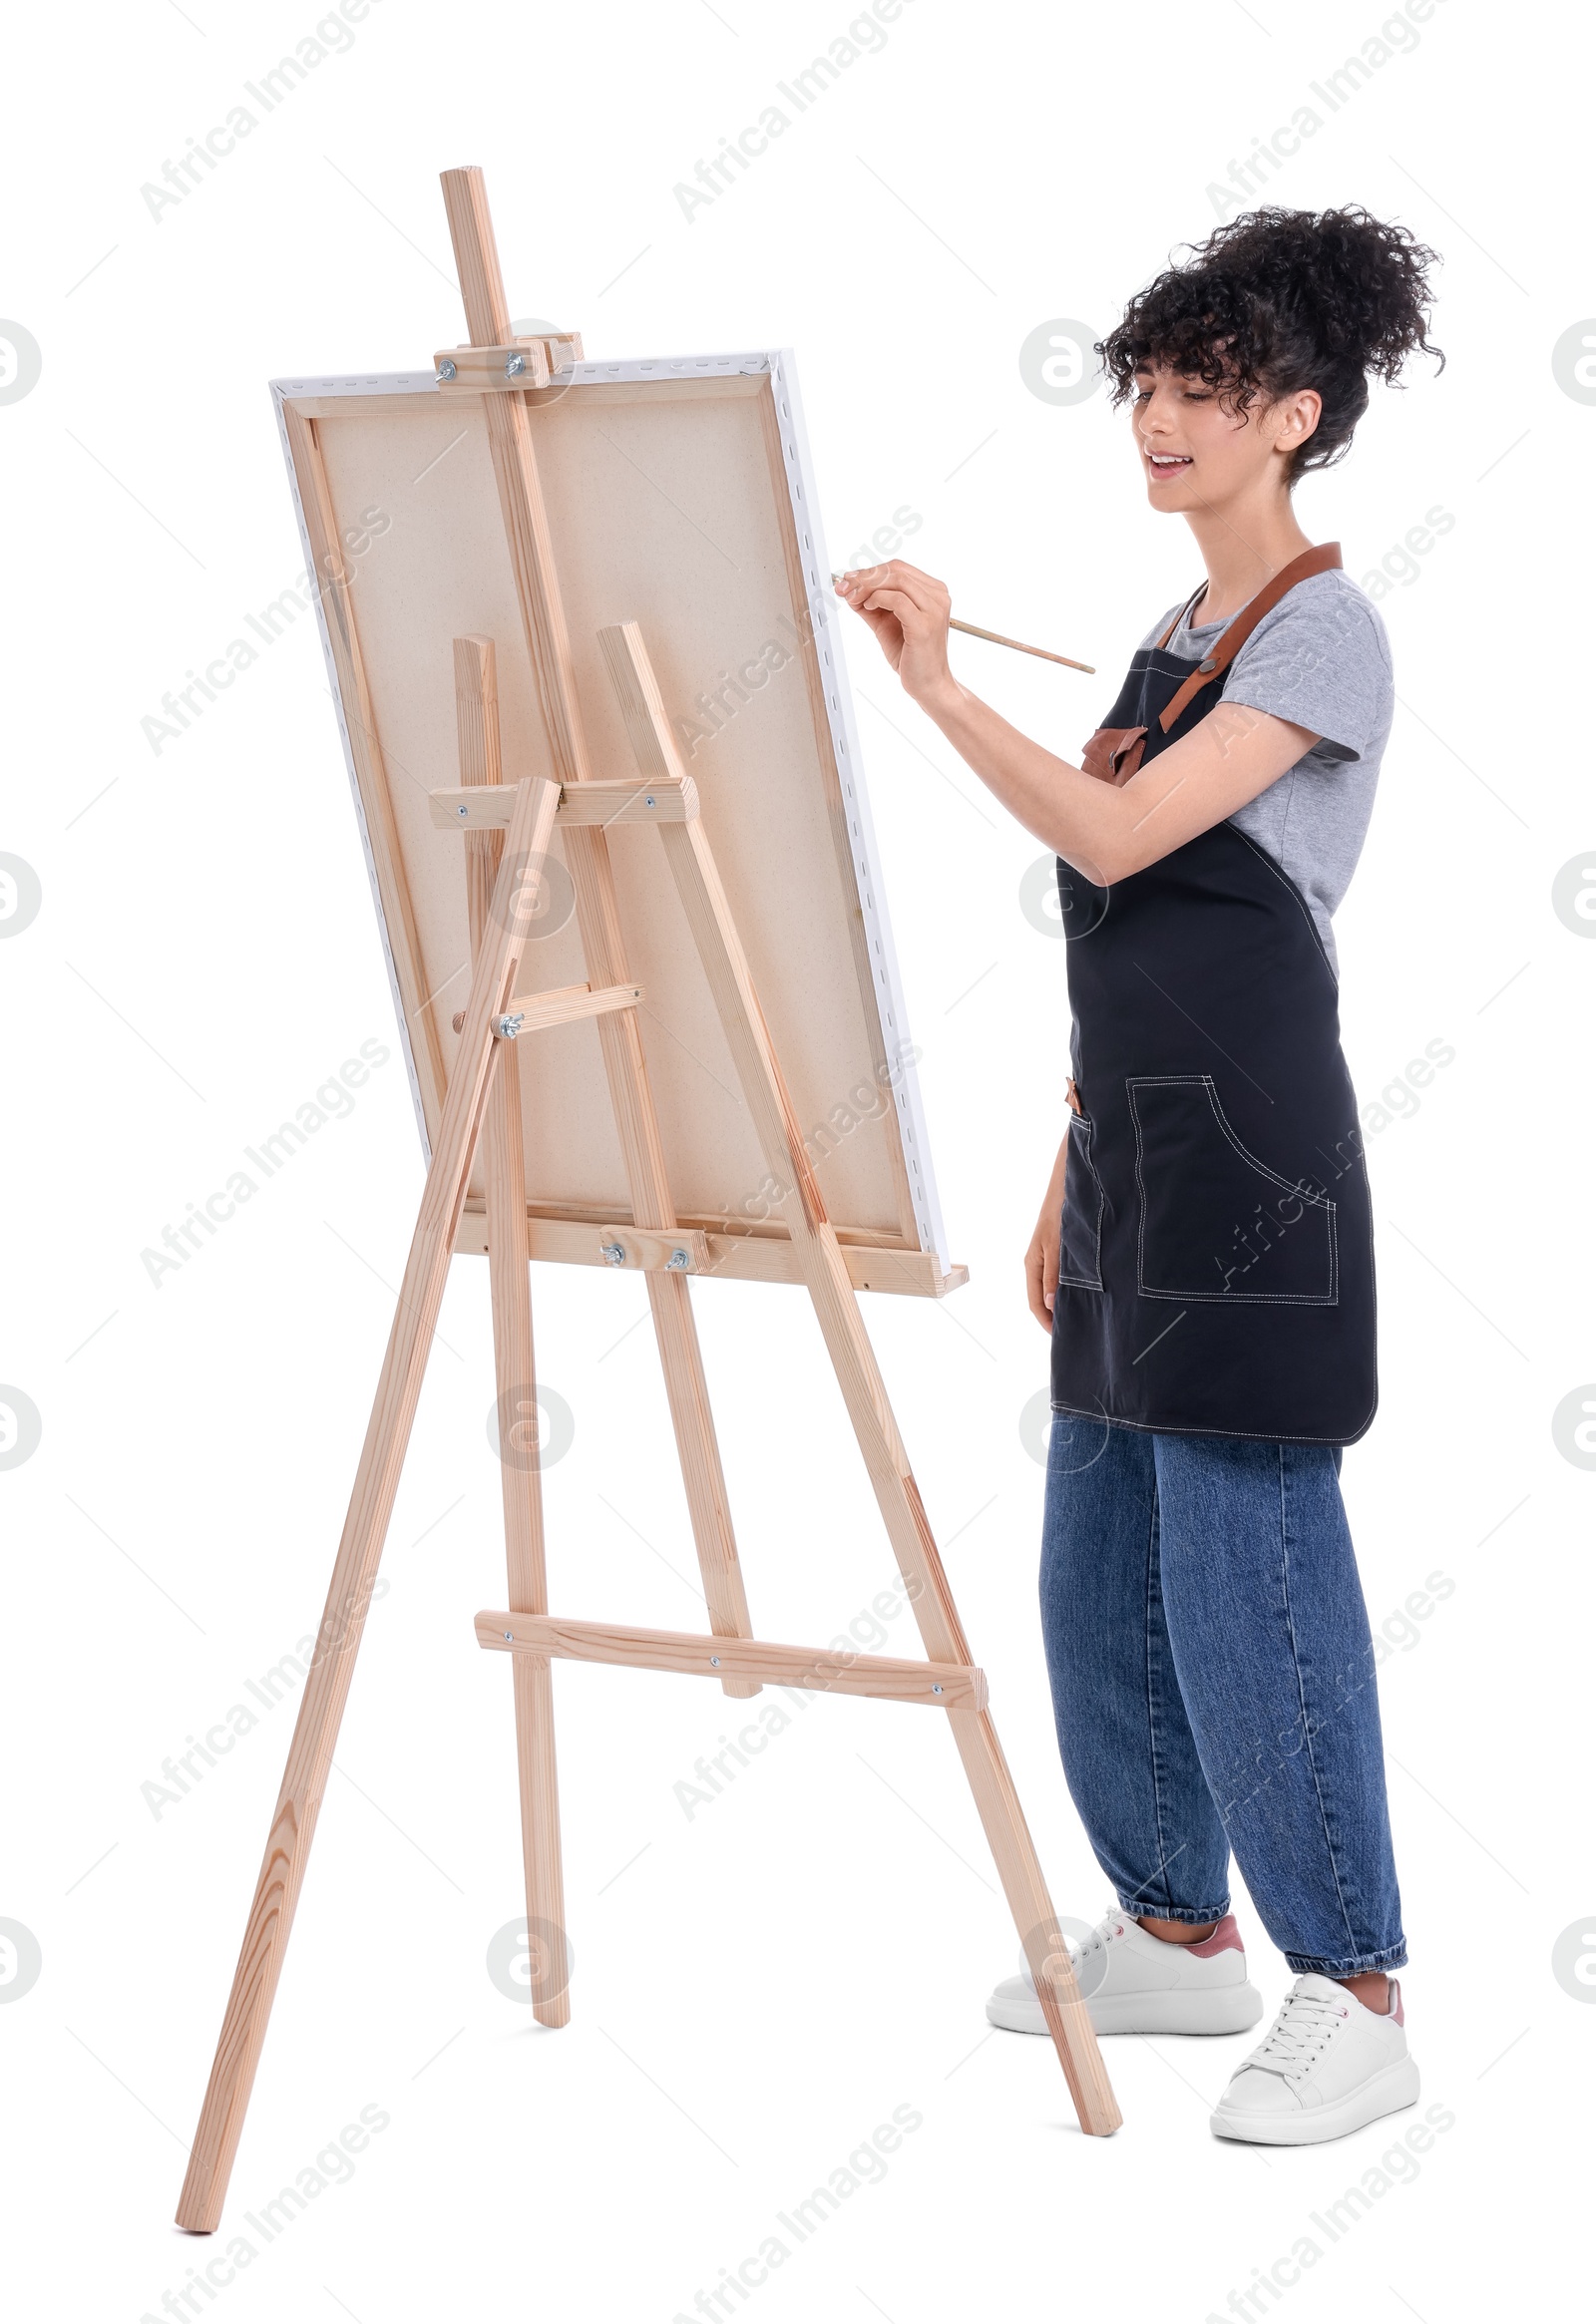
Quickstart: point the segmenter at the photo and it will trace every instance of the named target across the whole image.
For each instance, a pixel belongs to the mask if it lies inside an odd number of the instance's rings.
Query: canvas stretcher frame
[[[606,511],[613,556],[648,565],[697,556],[689,596],[750,581],[760,610],[732,634],[779,643],[789,659],[753,693],[740,680],[758,665],[729,645],[713,651],[708,617],[675,643],[683,667],[718,668],[735,714],[690,757],[732,903],[776,1011],[796,982],[788,959],[823,954],[832,982],[825,1011],[772,1025],[856,1287],[941,1297],[967,1279],[949,1258],[877,847],[790,351],[575,364],[523,400],[540,421],[546,493],[553,432],[572,441],[573,485],[589,480],[595,452],[633,492]],[[434,480],[447,476],[456,502],[466,468],[479,499],[492,487],[479,397],[448,396],[429,372],[280,379],[271,385],[332,687],[425,1152],[439,1117],[452,1037],[434,994],[464,972],[463,925],[438,926],[448,852],[416,827],[420,788],[446,781],[437,745],[410,751],[421,720],[383,625],[431,583],[440,637],[484,632],[497,637],[506,757],[517,767],[550,765],[549,739],[532,713],[530,675],[505,638],[512,570],[458,586]],[[680,1221],[709,1237],[705,1264],[719,1274],[794,1281],[752,1149],[727,1162],[739,1132],[720,1095],[732,1082],[717,1031],[645,961],[655,1019],[653,1082]],[[535,1257],[598,1263],[598,1233],[625,1215],[614,1150],[586,1164],[591,1183],[539,1183],[536,1125],[528,1118],[529,1208]],[[766,795],[830,828],[827,856],[775,824],[769,838],[782,878],[764,895],[746,867],[761,838],[757,814],[779,696],[778,774]],[[574,1122],[604,1123],[603,1091],[593,1037],[575,1035],[557,1063],[551,1097],[568,1138]],[[737,549],[735,581],[692,506],[761,480],[769,484]],[[668,688],[676,619],[647,621],[625,575],[588,575],[587,599],[619,618],[643,617],[656,667]],[[579,673],[585,715],[603,718],[607,689],[591,648]],[[469,1195],[460,1248],[481,1250],[481,1187]],[[344,550],[374,508],[385,530],[357,556]],[[359,432],[395,438],[382,459],[348,453]],[[683,928],[675,927],[663,967],[691,959]],[[689,682],[677,680],[676,726],[694,713]],[[794,861],[809,881],[791,900],[780,891]],[[681,437],[704,470],[683,475]],[[614,730],[595,745],[616,766]],[[639,546],[634,538],[647,512],[656,530]],[[611,447],[623,421],[639,433]]]

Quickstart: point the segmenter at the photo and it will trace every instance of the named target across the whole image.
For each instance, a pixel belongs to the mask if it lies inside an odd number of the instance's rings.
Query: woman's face
[[[1309,389],[1270,403],[1261,396],[1247,409],[1238,412],[1201,378],[1152,363],[1137,368],[1130,408],[1133,431],[1152,506],[1160,511],[1181,512],[1220,508],[1263,491],[1288,492],[1290,457],[1317,425],[1322,398]]]

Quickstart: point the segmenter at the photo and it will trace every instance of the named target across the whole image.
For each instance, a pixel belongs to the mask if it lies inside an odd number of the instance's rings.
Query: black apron
[[[1356,1101],[1340,1044],[1336,980],[1303,893],[1235,824],[1224,822],[1107,889],[1058,862],[1071,1008],[1071,1108],[1051,1356],[1053,1409],[1160,1431],[1346,1445],[1364,1434],[1376,1411],[1376,1310],[1371,1208]],[[1119,699],[1083,754],[1088,771],[1117,783],[1191,729],[1223,695],[1224,672],[1255,623],[1299,581],[1341,562],[1329,544],[1290,565],[1242,610],[1200,665],[1162,650],[1182,617],[1134,657]]]

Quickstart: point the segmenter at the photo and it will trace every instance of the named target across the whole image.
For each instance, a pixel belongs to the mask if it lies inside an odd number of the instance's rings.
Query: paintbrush
[[[1044,648],[1029,644],[955,617],[950,616],[950,628],[1090,674],[1095,674],[1095,665],[1089,665]],[[834,572],[831,577],[834,583],[841,581],[846,576]]]

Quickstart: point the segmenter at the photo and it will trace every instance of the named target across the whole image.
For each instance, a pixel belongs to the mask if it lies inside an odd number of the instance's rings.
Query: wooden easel
[[[930,1705],[948,1716],[1083,2130],[1106,2135],[1121,2120],[908,1460],[841,1251],[814,1178],[640,632],[632,622],[600,633],[641,779],[596,779],[589,762],[528,410],[495,356],[520,349],[542,371],[550,350],[513,336],[480,171],[445,172],[443,188],[472,340],[455,369],[481,394],[510,553],[556,775],[503,782],[493,641],[472,636],[454,640],[461,788],[433,793],[433,819],[462,831],[474,961],[470,996],[354,1487],[177,2215],[183,2228],[210,2233],[218,2223],[360,1642],[475,1158],[483,1157],[510,1605],[475,1619],[481,1645],[511,1654],[535,2017],[551,2028],[568,2022],[569,2003],[551,1669],[556,1656],[717,1677],[727,1695],[749,1697],[765,1682]],[[774,1179],[789,1189],[781,1208],[926,1647],[926,1662],[759,1642],[749,1620],[684,1267],[701,1235],[677,1227],[649,1086],[605,834],[610,824],[655,824]],[[700,1636],[567,1620],[548,1611],[540,1482],[518,1036],[584,1015],[595,1018],[631,1194],[626,1259],[644,1270],[711,1627]],[[517,993],[517,978],[545,888],[540,873],[559,825],[589,980],[555,992]]]

